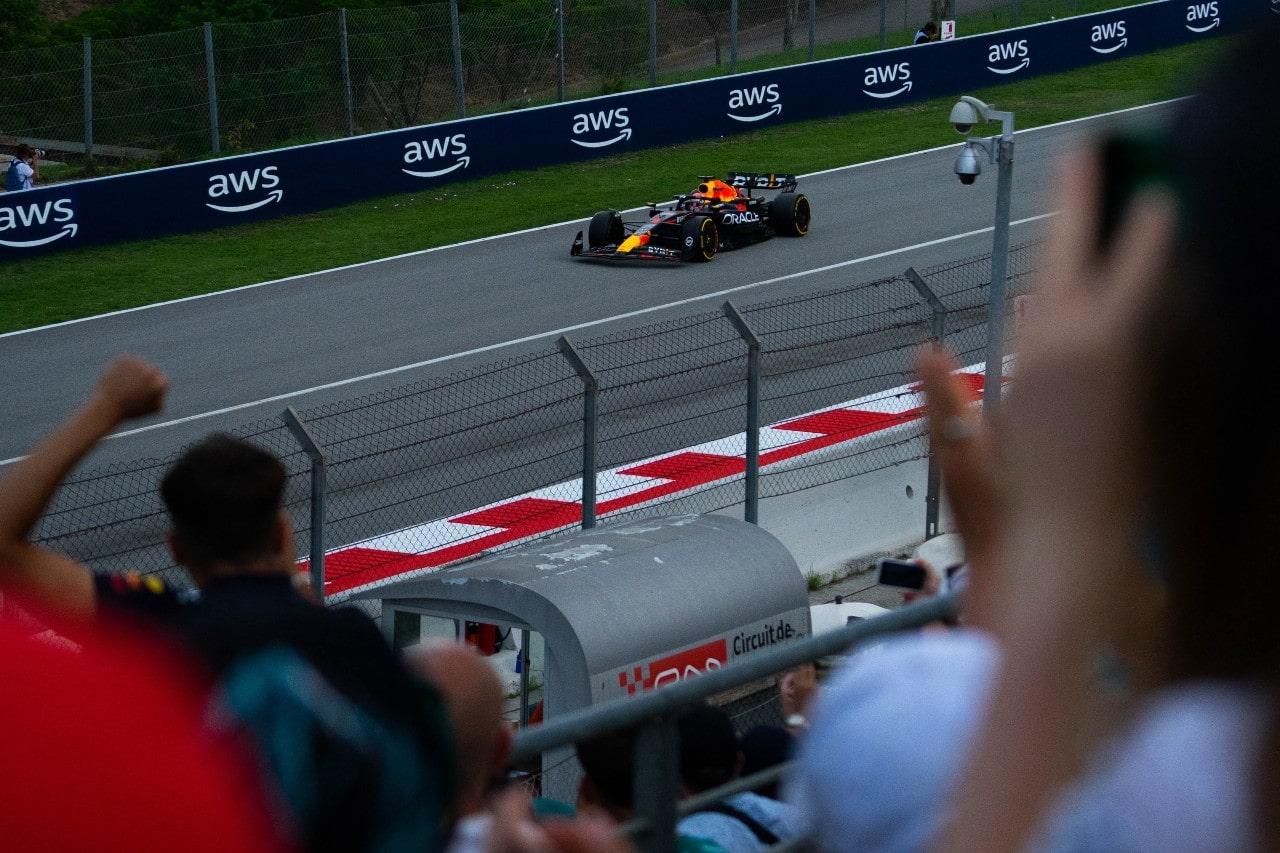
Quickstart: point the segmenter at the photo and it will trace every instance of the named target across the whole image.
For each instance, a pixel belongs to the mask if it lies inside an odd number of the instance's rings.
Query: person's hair
[[[628,814],[634,807],[634,753],[636,734],[635,729],[624,729],[599,736],[576,744],[576,754],[585,774],[604,807]]]
[[[739,747],[731,719],[722,709],[705,704],[689,707],[676,718],[680,741],[680,768],[681,778],[686,788],[695,793],[706,791],[729,782],[737,775]]]
[[[934,33],[938,31],[938,25],[933,20],[929,20],[921,28],[924,33]]]
[[[1274,419],[1256,408],[1260,396],[1270,392],[1272,322],[1280,307],[1270,252],[1280,208],[1280,113],[1264,107],[1280,86],[1280,25],[1260,19],[1253,33],[1236,44],[1193,99],[1184,102],[1169,131],[1169,172],[1180,202],[1180,222],[1166,283],[1152,303],[1144,340],[1150,375],[1145,409],[1152,453],[1150,546],[1169,589],[1168,665],[1171,678],[1235,679],[1259,684],[1280,700],[1280,633],[1274,626],[1280,610],[1280,540],[1276,533],[1280,512],[1280,446],[1275,441]],[[1275,724],[1261,753],[1257,783],[1260,838],[1280,850],[1280,724]]]
[[[26,143],[18,145],[17,150],[17,155],[19,159],[24,159],[35,156],[35,149]]]
[[[161,493],[171,518],[173,529],[193,564],[201,566],[219,562],[233,562],[269,555],[277,545],[278,520],[286,479],[285,469],[273,455],[250,443],[222,434],[214,434],[188,449],[166,474],[161,485]]]
[[[784,763],[793,756],[795,745],[795,739],[784,727],[776,725],[759,725],[747,731],[742,737],[740,743],[743,760],[740,775],[746,777]],[[764,796],[779,799],[779,783],[775,781],[756,788],[755,792]]]

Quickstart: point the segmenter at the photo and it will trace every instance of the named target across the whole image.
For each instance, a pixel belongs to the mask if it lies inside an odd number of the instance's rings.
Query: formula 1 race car
[[[579,231],[571,248],[571,256],[590,260],[711,261],[717,252],[756,243],[777,235],[801,238],[808,232],[812,215],[808,199],[796,191],[796,176],[781,174],[729,173],[725,181],[703,176],[695,192],[675,196],[669,207],[650,202],[647,220],[625,222],[618,210],[603,210],[591,218],[584,247],[583,232]],[[780,190],[771,198],[755,195],[752,190]]]

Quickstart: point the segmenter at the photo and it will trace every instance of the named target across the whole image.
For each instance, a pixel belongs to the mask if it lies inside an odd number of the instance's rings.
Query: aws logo
[[[216,204],[212,202],[206,202],[206,206],[217,211],[227,213],[242,213],[262,207],[267,204],[279,202],[283,196],[283,190],[278,188],[280,183],[276,165],[250,170],[214,175],[209,178],[208,197],[212,199],[222,199],[228,196],[259,191],[259,189],[268,191],[264,197],[253,201],[235,205]]]
[[[1217,0],[1211,2],[1188,5],[1187,9],[1185,26],[1190,32],[1203,33],[1218,27],[1220,23],[1219,5]],[[1275,10],[1274,2],[1271,7]]]
[[[16,205],[0,206],[0,245],[16,248],[30,248],[47,244],[66,237],[74,237],[78,231],[78,226],[74,221],[74,210],[69,197],[55,200]],[[9,232],[16,230],[34,229],[49,225],[60,226],[54,233],[39,237],[21,240],[11,239]]]
[[[1090,49],[1100,54],[1110,54],[1127,46],[1127,38],[1124,19],[1103,24],[1095,25],[1091,28]]]
[[[991,44],[988,49],[988,70],[997,74],[1006,75],[1015,73],[1028,67],[1030,63],[1028,40],[1020,39],[1016,41]]]
[[[407,142],[404,147],[403,162],[407,165],[425,163],[429,166],[434,165],[436,160],[456,157],[455,161],[449,165],[438,169],[411,169],[402,167],[401,171],[414,177],[431,178],[447,174],[461,168],[468,168],[471,161],[464,132],[443,138],[435,138]]]
[[[632,132],[627,106],[610,110],[575,114],[573,117],[571,142],[585,148],[603,148],[631,138]],[[575,138],[588,134],[609,134],[617,131],[616,135],[604,140],[592,141]]]
[[[904,61],[894,65],[882,66],[872,66],[865,69],[863,93],[871,97],[881,99],[892,98],[910,91],[913,86],[909,62]],[[877,87],[882,87],[880,91],[871,91]],[[883,87],[891,88],[891,91],[884,91]]]
[[[727,117],[742,122],[756,122],[772,116],[781,115],[782,109],[778,84],[768,84],[761,86],[730,90]],[[735,112],[753,108],[765,110],[755,115],[740,115]]]

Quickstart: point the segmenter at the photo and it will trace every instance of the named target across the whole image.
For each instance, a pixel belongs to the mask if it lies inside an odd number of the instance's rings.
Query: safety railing
[[[722,693],[844,651],[871,638],[920,627],[939,620],[950,621],[957,616],[961,602],[957,594],[948,594],[910,605],[888,613],[767,650],[725,666],[636,697],[622,698],[554,718],[539,726],[522,730],[515,736],[512,763],[525,762],[540,755],[616,731],[636,729],[634,761],[635,818],[623,826],[643,850],[668,852],[676,850],[676,825],[680,817],[739,792],[778,779],[787,768],[774,768],[679,802],[678,737],[675,720],[682,709]]]
[[[871,281],[704,312],[540,349],[472,369],[246,424],[232,432],[280,456],[289,474],[285,505],[293,518],[298,552],[318,558],[312,567],[329,601],[339,601],[369,584],[604,520],[625,521],[674,513],[704,513],[740,506],[749,521],[772,499],[927,458],[928,441],[913,392],[915,351],[942,337],[964,364],[977,363],[985,354],[990,258],[980,256]],[[159,573],[180,586],[185,582],[165,544],[167,522],[157,485],[172,458],[150,458],[77,471],[64,486],[36,532],[43,543],[101,570]],[[1033,243],[1014,247],[1010,260],[1009,304],[1029,287],[1038,247]],[[921,517],[921,536],[936,532],[937,486],[935,477]]]

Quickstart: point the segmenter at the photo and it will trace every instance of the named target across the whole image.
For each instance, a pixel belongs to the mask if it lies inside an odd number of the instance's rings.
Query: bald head
[[[443,695],[454,734],[460,786],[458,814],[464,815],[481,809],[490,780],[505,767],[510,746],[510,730],[502,717],[503,687],[492,667],[470,646],[454,643],[428,643],[411,652],[407,662]]]

